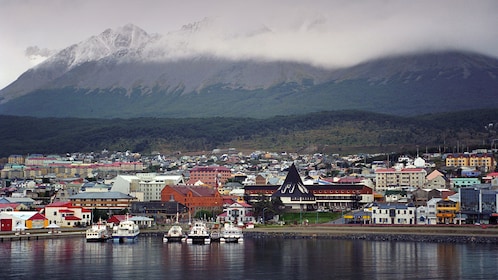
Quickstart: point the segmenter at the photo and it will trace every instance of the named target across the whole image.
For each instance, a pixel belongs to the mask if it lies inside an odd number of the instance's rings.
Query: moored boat
[[[140,232],[138,225],[131,221],[128,216],[126,216],[126,220],[122,221],[116,226],[114,226],[112,236],[113,241],[116,242],[122,243],[135,241],[137,239]]]
[[[231,243],[239,243],[243,242],[243,233],[241,228],[235,226],[231,223],[226,223],[222,229],[221,231],[220,242]]]
[[[86,241],[89,242],[104,242],[111,238],[111,235],[110,235],[106,225],[101,222],[101,220],[99,220],[99,222],[95,224],[93,224],[91,228],[87,229],[85,234],[86,236]]]
[[[175,223],[168,231],[168,232],[164,234],[163,238],[163,242],[181,242],[185,237],[182,227],[179,224]]]
[[[186,238],[186,242],[190,244],[210,244],[211,242],[210,234],[205,223],[200,221],[196,221],[189,231]]]

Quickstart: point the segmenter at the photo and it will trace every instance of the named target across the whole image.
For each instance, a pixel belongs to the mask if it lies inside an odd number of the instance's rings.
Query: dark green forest
[[[477,110],[426,115],[415,117],[402,117],[359,111],[339,111],[312,113],[304,115],[280,116],[265,119],[216,117],[212,118],[154,118],[108,119],[46,118],[0,116],[0,158],[13,154],[41,153],[41,154],[81,152],[96,152],[106,149],[112,151],[121,151],[128,150],[145,154],[160,152],[164,154],[179,151],[183,152],[210,151],[215,148],[225,148],[234,147],[240,149],[274,151],[340,153],[409,152],[418,149],[445,152],[460,152],[475,148],[490,148],[497,137],[495,128],[498,124],[498,110]]]

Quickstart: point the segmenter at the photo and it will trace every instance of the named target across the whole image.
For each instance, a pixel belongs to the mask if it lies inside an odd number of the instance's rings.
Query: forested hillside
[[[0,116],[0,156],[5,157],[11,154],[86,152],[108,150],[128,150],[145,154],[155,151],[166,153],[177,151],[209,151],[215,148],[235,147],[241,149],[297,152],[352,153],[375,152],[396,152],[413,151],[417,148],[450,152],[478,147],[490,147],[493,139],[497,138],[495,127],[498,123],[498,110],[479,110],[405,118],[359,111],[324,112],[292,116],[281,116],[265,119],[237,118],[183,118],[89,119],[71,119]]]

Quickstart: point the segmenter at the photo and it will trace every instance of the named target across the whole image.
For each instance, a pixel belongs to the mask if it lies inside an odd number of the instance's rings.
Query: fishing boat
[[[138,225],[133,222],[134,221],[129,220],[129,216],[127,215],[125,220],[120,222],[117,226],[114,226],[112,236],[113,241],[116,242],[122,243],[135,241],[137,239],[140,232]]]
[[[89,242],[104,242],[111,238],[111,235],[108,230],[106,225],[101,222],[100,218],[98,223],[94,224],[90,228],[86,230],[86,241]]]
[[[186,238],[186,242],[190,244],[210,244],[211,242],[210,234],[207,227],[205,223],[201,221],[196,221],[189,231]]]
[[[243,233],[241,228],[233,225],[232,223],[225,223],[225,224],[221,231],[220,238],[220,242],[231,243],[239,243],[243,242]]]

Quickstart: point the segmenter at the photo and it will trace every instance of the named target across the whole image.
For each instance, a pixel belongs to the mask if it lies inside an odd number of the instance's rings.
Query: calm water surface
[[[84,238],[67,238],[48,240],[17,241],[0,243],[0,279],[195,279],[256,279],[260,280],[273,279],[498,279],[498,245],[417,243],[409,242],[383,242],[317,239],[319,240],[246,239],[244,244],[224,244],[214,243],[210,245],[164,244],[161,237],[142,237],[134,244],[87,243]]]

